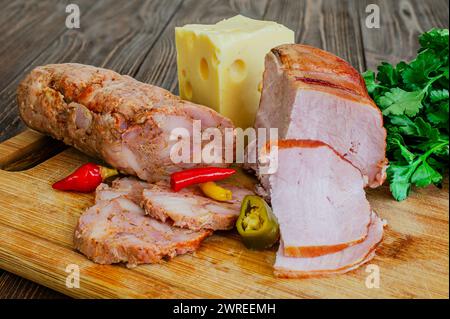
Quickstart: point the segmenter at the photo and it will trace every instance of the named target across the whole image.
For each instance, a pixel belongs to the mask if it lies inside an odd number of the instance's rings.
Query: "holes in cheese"
[[[183,92],[186,97],[186,98],[191,99],[193,95],[193,90],[192,85],[190,81],[186,81],[186,82]]]
[[[244,80],[246,78],[247,74],[247,69],[246,65],[244,61],[240,59],[236,59],[231,65],[229,69],[229,74],[232,81],[236,82],[240,82]]]
[[[201,77],[203,80],[207,80],[209,76],[209,68],[207,60],[204,58],[202,58],[200,62],[200,73]]]
[[[262,92],[262,81],[260,81],[257,88],[258,92]]]
[[[273,48],[281,44],[293,43],[295,39],[294,32],[276,22],[255,20],[239,15],[211,25],[191,24],[175,28],[175,39],[177,50],[177,59],[180,88],[182,98],[210,107],[231,119],[236,126],[244,129],[253,126],[261,94],[261,88],[259,84],[263,77],[265,55]],[[192,86],[186,85],[188,80]],[[181,71],[186,70],[186,75]]]

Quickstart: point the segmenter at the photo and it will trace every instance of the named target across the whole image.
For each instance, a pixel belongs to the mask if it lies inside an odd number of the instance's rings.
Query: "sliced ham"
[[[157,184],[149,185],[143,192],[143,206],[149,215],[162,221],[170,221],[175,226],[187,228],[194,230],[205,229],[220,230],[224,230],[233,228],[239,215],[241,202],[245,195],[253,194],[253,192],[245,188],[222,182],[222,186],[232,191],[233,195],[233,199],[228,202],[219,202],[204,196],[196,185],[177,192],[173,192],[167,183],[162,182]]]
[[[279,222],[281,235],[284,245],[284,255],[296,257],[313,257],[332,253],[361,242],[367,237],[370,220],[371,208],[365,196],[363,177],[359,170],[329,146],[319,141],[299,140],[283,140],[271,145],[270,152],[276,151],[275,144],[278,148],[278,168],[275,173],[266,176],[262,179],[265,189],[270,193],[272,208]]]
[[[367,238],[363,242],[347,248],[338,252],[321,256],[304,258],[286,257],[284,254],[283,243],[281,243],[276,257],[275,266],[275,276],[285,278],[302,278],[322,276],[345,273],[354,269],[371,260],[375,255],[375,250],[382,239],[383,233],[383,221],[374,213],[371,214],[371,222]]]
[[[386,132],[383,126],[382,114],[370,97],[367,92],[364,81],[358,72],[345,61],[325,51],[308,46],[296,44],[289,44],[276,47],[269,52],[266,57],[261,100],[255,123],[255,128],[278,128],[279,139],[307,139],[323,141],[331,146],[340,154],[360,169],[366,179],[366,183],[372,188],[381,185],[385,179],[385,170],[387,163],[385,156],[386,140]]]
[[[147,216],[142,208],[133,201],[140,197],[135,193],[127,193],[124,187],[117,192],[103,184],[98,189],[95,205],[89,208],[81,215],[75,231],[74,240],[74,247],[96,263],[105,264],[124,262],[130,267],[144,263],[158,263],[164,258],[171,258],[177,255],[195,251],[203,240],[213,232],[206,230],[194,231],[175,227]]]

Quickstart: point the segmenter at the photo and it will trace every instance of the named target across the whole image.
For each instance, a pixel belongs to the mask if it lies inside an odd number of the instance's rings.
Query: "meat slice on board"
[[[143,206],[148,214],[153,217],[163,221],[171,221],[174,226],[187,228],[195,230],[202,229],[223,230],[232,229],[239,215],[241,203],[244,197],[255,193],[242,186],[238,186],[222,181],[217,183],[226,188],[232,191],[233,199],[227,202],[220,202],[204,196],[197,185],[191,186],[178,192],[173,192],[168,184],[163,182],[151,185],[145,188],[143,192]]]
[[[49,135],[92,156],[101,158],[109,164],[124,173],[137,176],[144,180],[152,182],[167,178],[174,171],[191,167],[212,165],[204,163],[174,163],[170,156],[172,146],[179,141],[170,137],[174,129],[184,129],[192,138],[194,129],[194,120],[201,120],[201,133],[207,128],[218,128],[223,134],[226,128],[233,128],[231,121],[210,108],[182,100],[164,89],[140,82],[128,76],[121,75],[113,71],[82,64],[69,63],[65,64],[54,64],[37,67],[28,74],[18,87],[17,97],[20,114],[25,124],[36,130]],[[217,151],[216,157],[210,160],[220,166],[226,153],[224,148],[220,157]]]
[[[108,264],[124,262],[129,268],[144,263],[158,263],[164,258],[171,258],[178,255],[195,251],[200,245],[202,241],[213,232],[209,230],[202,230],[196,231],[175,227],[147,216],[142,208],[133,201],[140,197],[134,192],[127,193],[125,186],[117,192],[103,183],[98,189],[96,204],[85,211],[81,216],[75,230],[74,239],[75,248],[95,262],[102,264]]]
[[[323,276],[345,273],[354,269],[371,260],[375,255],[375,251],[382,239],[383,235],[383,230],[384,222],[374,213],[371,214],[371,222],[367,238],[363,242],[334,253],[329,254],[316,257],[308,257],[304,258],[286,257],[284,254],[283,243],[281,243],[276,257],[274,268],[274,272],[277,277],[290,278],[303,278]]]
[[[242,185],[237,185],[232,181],[217,181],[219,185],[226,188],[232,192],[233,196],[232,200],[224,202],[218,201],[205,196],[197,185],[193,185],[176,192],[172,191],[169,184],[163,181],[153,184],[144,182],[132,177],[124,177],[113,180],[111,188],[104,184],[97,188],[96,196],[96,200],[109,200],[119,196],[124,196],[131,200],[145,209],[146,214],[163,222],[167,222],[174,226],[196,230],[206,229],[215,230],[225,230],[233,228],[239,215],[241,202],[246,195],[254,194],[252,190]]]
[[[371,187],[376,187],[382,184],[386,177],[385,172],[387,161],[385,157],[386,141],[386,132],[383,126],[383,119],[380,111],[368,95],[363,78],[354,68],[345,61],[328,52],[308,46],[296,44],[286,44],[273,49],[266,55],[262,94],[255,122],[255,128],[278,128],[278,139],[306,139],[323,141],[332,147],[355,166],[361,170],[366,179],[366,183]]]
[[[280,224],[280,231],[284,246],[284,255],[295,257],[313,257],[332,253],[361,242],[367,237],[370,222],[371,208],[366,198],[363,186],[364,182],[361,172],[329,146],[319,141],[301,140],[283,140],[272,144],[268,152],[274,152],[277,145],[278,151],[278,168],[275,173],[268,175],[262,180],[264,187],[270,195],[272,208]]]

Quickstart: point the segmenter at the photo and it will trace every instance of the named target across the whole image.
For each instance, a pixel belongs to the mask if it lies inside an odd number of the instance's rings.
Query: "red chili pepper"
[[[52,187],[55,189],[63,191],[76,191],[86,193],[94,191],[99,184],[108,177],[113,176],[118,174],[118,171],[116,169],[112,169],[105,167],[92,163],[87,163],[78,168],[77,170],[65,178],[53,184]]]
[[[211,181],[215,181],[224,179],[234,174],[236,170],[231,168],[209,167],[203,168],[197,168],[189,169],[177,172],[171,174],[171,186],[172,190],[177,191],[181,190],[183,188],[193,184],[203,183]]]

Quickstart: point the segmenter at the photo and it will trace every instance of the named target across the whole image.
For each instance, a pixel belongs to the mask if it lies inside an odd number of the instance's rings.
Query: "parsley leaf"
[[[402,75],[403,81],[406,87],[412,90],[423,89],[430,79],[430,73],[434,71],[438,71],[442,64],[442,62],[439,58],[433,51],[429,50],[425,50],[418,54],[417,58],[411,62],[407,68],[403,71]]]
[[[448,51],[449,41],[449,29],[438,29],[434,28],[429,31],[423,34],[419,38],[419,43],[423,49],[432,49],[438,52],[443,51]]]
[[[409,116],[414,116],[419,112],[422,107],[422,100],[425,94],[425,91],[416,91],[410,92],[403,90],[399,88],[393,88],[388,92],[384,95],[379,98],[377,104],[382,110],[383,115],[398,115],[405,114]]]
[[[375,73],[371,70],[369,70],[363,73],[363,77],[365,81],[367,89],[369,94],[373,94],[374,92],[379,86],[375,81]]]
[[[430,100],[433,104],[434,103],[442,101],[450,99],[449,98],[449,92],[447,89],[443,89],[441,90],[431,90],[430,93]]]
[[[427,115],[427,119],[432,123],[439,126],[439,127],[444,128],[448,131],[449,127],[449,101],[448,101],[435,105],[430,111]]]
[[[449,61],[448,57],[449,33],[448,29],[433,29],[419,36],[419,42],[421,46],[415,59],[408,63],[402,61],[395,66],[383,61],[377,68],[378,73],[368,70],[363,75],[370,95],[381,109],[387,133],[387,156],[390,162],[387,172],[391,193],[396,200],[403,200],[407,198],[413,186],[420,187],[431,185],[439,186],[449,166]]]
[[[386,62],[382,62],[378,67],[378,73],[376,77],[376,78],[380,83],[389,87],[392,87],[397,85],[399,80],[399,76],[395,67],[394,67],[390,64]]]

